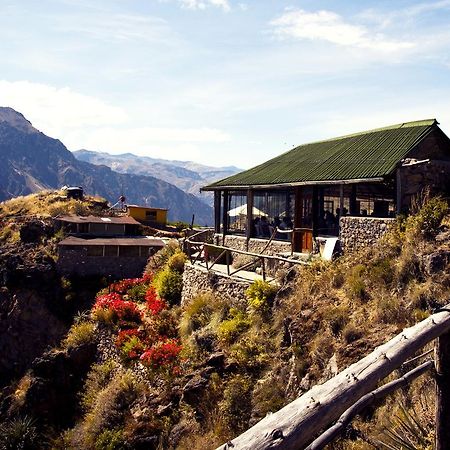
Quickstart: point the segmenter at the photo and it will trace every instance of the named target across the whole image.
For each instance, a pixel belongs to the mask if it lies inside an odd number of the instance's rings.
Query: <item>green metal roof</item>
[[[438,123],[435,119],[410,122],[353,134],[322,141],[301,145],[260,165],[209,185],[202,189],[211,190],[226,187],[276,185],[315,182],[327,182],[364,179],[377,179],[393,173],[398,164]]]

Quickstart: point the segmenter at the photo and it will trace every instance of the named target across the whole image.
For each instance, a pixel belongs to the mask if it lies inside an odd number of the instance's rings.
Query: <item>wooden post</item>
[[[319,223],[319,190],[317,185],[314,185],[312,189],[312,235],[313,239],[317,237],[318,233]]]
[[[359,212],[357,208],[357,185],[355,184],[354,183],[351,187],[350,206],[350,215],[353,216],[359,215]]]
[[[247,206],[246,227],[246,249],[248,252],[249,248],[249,241],[252,236],[253,211],[253,191],[250,189],[248,189],[247,194]]]
[[[221,208],[221,192],[219,191],[214,191],[214,207],[215,229],[215,233],[220,233],[220,228],[221,214],[220,216]]]
[[[265,264],[265,260],[263,256],[261,259],[262,271],[263,281],[266,281],[266,275]]]
[[[435,444],[435,450],[450,450],[450,331],[436,339],[435,348],[436,385],[436,421]]]
[[[399,215],[402,211],[402,199],[401,178],[401,174],[400,169],[397,169],[396,174],[396,211]]]
[[[229,209],[228,200],[228,191],[225,190],[223,194],[223,209],[222,213],[223,233],[223,245],[225,242],[225,236],[228,230],[228,207]]]

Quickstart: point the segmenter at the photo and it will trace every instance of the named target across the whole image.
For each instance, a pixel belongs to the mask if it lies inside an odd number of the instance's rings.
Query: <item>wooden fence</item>
[[[266,262],[271,261],[286,262],[295,265],[310,265],[305,261],[264,254],[271,243],[274,237],[279,230],[276,228],[271,237],[267,242],[264,248],[258,253],[239,250],[228,247],[200,241],[198,240],[199,234],[185,240],[184,245],[184,249],[190,260],[191,264],[195,264],[203,260],[207,269],[210,270],[217,264],[224,262],[229,276],[235,275],[239,272],[253,267],[259,262],[261,266],[261,274],[264,281],[267,279],[267,271]],[[248,256],[253,259],[239,268],[232,267],[232,256],[234,253]],[[192,238],[197,237],[197,239]]]
[[[450,450],[450,310],[448,305],[418,324],[406,329],[389,341],[323,384],[316,386],[277,412],[269,415],[247,431],[216,450],[260,450],[265,449],[298,450],[304,449],[313,450],[321,449],[339,435],[354,416],[373,400],[387,395],[400,387],[405,385],[428,370],[435,368],[436,388],[436,450]],[[435,362],[426,362],[397,380],[376,389],[378,383],[409,360],[422,348],[435,339]]]

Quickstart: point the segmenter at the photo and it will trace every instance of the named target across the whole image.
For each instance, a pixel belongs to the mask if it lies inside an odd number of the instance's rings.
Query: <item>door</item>
[[[296,188],[295,197],[295,221],[294,225],[293,248],[295,252],[309,253],[312,252],[313,246],[313,188],[308,186]]]

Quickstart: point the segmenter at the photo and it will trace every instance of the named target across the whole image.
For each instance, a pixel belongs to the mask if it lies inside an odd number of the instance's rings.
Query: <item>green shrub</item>
[[[397,324],[404,323],[407,318],[407,312],[403,305],[402,305],[397,297],[390,295],[385,295],[378,299],[376,306],[376,317],[377,321],[384,323],[392,323]]]
[[[361,264],[354,266],[351,272],[347,278],[347,284],[348,290],[351,296],[352,297],[361,300],[367,299],[367,295],[366,284],[363,276],[366,270],[365,266]]]
[[[81,404],[84,410],[90,409],[93,405],[99,392],[106,387],[111,380],[117,367],[116,362],[109,360],[101,364],[94,364],[88,374],[81,397]]]
[[[394,270],[392,262],[389,258],[383,258],[375,261],[370,263],[368,268],[367,273],[370,277],[375,283],[383,282],[386,284],[392,283],[394,275]]]
[[[179,272],[169,268],[170,267],[166,267],[165,269],[159,272],[155,275],[154,282],[155,287],[160,298],[164,299],[172,306],[180,303],[181,299],[182,285],[182,274]]]
[[[446,201],[439,197],[428,198],[430,197],[427,191],[416,201],[417,205],[416,208],[418,209],[417,213],[407,218],[406,223],[406,234],[414,240],[417,235],[421,235],[426,239],[431,239],[436,235],[443,219],[448,211],[448,205]]]
[[[187,259],[187,257],[181,250],[177,250],[174,254],[170,256],[167,262],[167,266],[172,270],[182,273],[183,273],[184,269],[184,266]]]
[[[33,450],[41,448],[38,442],[38,433],[35,425],[35,421],[27,417],[1,422],[0,425],[0,450]]]
[[[193,332],[207,325],[211,320],[211,318],[215,310],[215,300],[212,294],[208,293],[202,293],[193,298],[184,308],[180,323],[180,333],[182,337],[186,338]]]
[[[148,289],[148,286],[142,283],[143,284],[137,284],[129,289],[127,292],[128,299],[132,301],[140,303],[145,301],[145,296]]]
[[[242,311],[235,308],[231,308],[228,314],[228,318],[219,324],[218,329],[218,335],[220,339],[228,343],[234,342],[239,335],[250,327],[251,322],[247,315]]]
[[[91,322],[86,321],[84,322],[75,323],[70,329],[66,338],[64,342],[64,347],[70,349],[85,344],[89,343],[94,341],[95,337],[95,325]]]
[[[274,285],[262,280],[257,280],[246,290],[246,294],[248,301],[248,305],[251,311],[261,313],[262,315],[266,315],[270,312],[277,289]]]
[[[253,384],[252,379],[248,376],[238,374],[232,377],[226,384],[223,394],[223,399],[219,404],[219,410],[223,420],[230,430],[232,430],[235,434],[241,432],[247,429],[251,413],[251,396]]]
[[[164,268],[168,261],[171,256],[180,251],[180,246],[177,240],[170,240],[165,247],[158,251],[156,254],[149,258],[145,271],[147,273],[154,273]]]
[[[97,438],[95,442],[95,447],[94,445],[95,450],[124,450],[127,448],[125,440],[123,435],[123,431],[120,429],[116,429],[112,430],[106,430],[101,433]]]
[[[351,323],[348,323],[344,328],[342,334],[345,342],[348,344],[357,340],[362,337],[363,333],[362,330]]]
[[[98,439],[105,429],[116,429],[122,425],[129,411],[130,406],[142,391],[141,387],[137,382],[131,372],[115,372],[110,381],[104,388],[97,392],[89,410],[85,416],[83,422],[81,436],[82,442],[80,448],[90,448],[94,446]]]
[[[256,383],[252,395],[252,403],[254,411],[252,412],[252,416],[257,416],[257,418],[264,418],[268,413],[275,412],[282,408],[286,404],[285,391],[285,385],[282,379],[271,372],[270,374]]]
[[[332,331],[334,335],[337,335],[344,327],[348,322],[349,320],[349,311],[348,307],[344,306],[334,306],[327,309],[324,313],[324,318],[329,324]]]
[[[252,337],[245,336],[232,345],[230,349],[230,355],[245,371],[256,370],[261,368],[270,361],[270,358],[263,343],[259,342]]]

